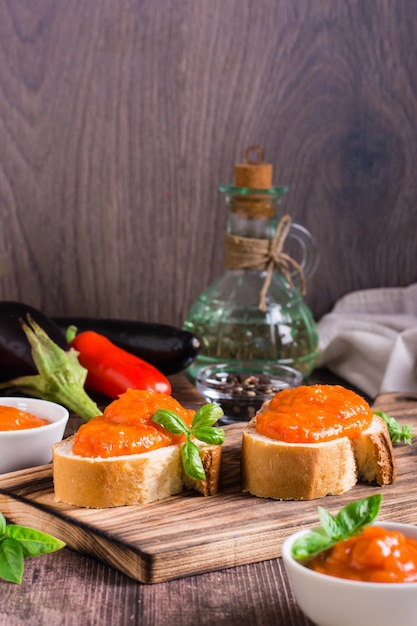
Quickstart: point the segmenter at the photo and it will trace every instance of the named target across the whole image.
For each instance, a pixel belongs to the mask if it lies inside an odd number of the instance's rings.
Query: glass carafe
[[[258,269],[251,268],[252,259],[248,263],[249,267],[235,269],[233,260],[234,248],[230,256],[229,244],[237,240],[237,250],[242,243],[255,249],[263,242],[266,246],[275,237],[279,220],[278,209],[281,198],[288,190],[283,187],[260,189],[226,186],[221,186],[220,191],[225,194],[228,216],[225,250],[225,270],[219,277],[196,301],[189,312],[184,327],[200,338],[202,351],[187,372],[193,379],[201,367],[230,360],[263,361],[268,364],[277,362],[293,367],[301,372],[305,378],[311,373],[318,355],[318,339],[315,321],[300,292],[300,277],[307,279],[316,267],[318,258],[315,240],[307,229],[290,221],[288,237],[295,239],[301,250],[301,260],[293,265],[300,267],[298,273],[292,266],[286,276],[275,267],[268,277],[269,285],[265,293],[265,283],[268,271],[265,267]],[[261,304],[263,290],[265,296]]]

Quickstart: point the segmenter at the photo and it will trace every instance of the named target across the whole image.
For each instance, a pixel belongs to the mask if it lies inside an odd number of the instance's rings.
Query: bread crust
[[[102,508],[138,504],[144,504],[179,494],[185,486],[195,489],[204,495],[212,495],[217,492],[219,481],[221,461],[221,446],[211,446],[201,445],[201,455],[206,474],[206,481],[184,480],[184,473],[181,456],[181,446],[173,445],[140,454],[106,458],[91,458],[74,455],[72,451],[73,436],[53,445],[53,476],[55,501],[88,508]]]
[[[206,476],[206,480],[192,480],[182,469],[182,481],[185,487],[195,490],[205,496],[210,496],[215,495],[218,491],[220,486],[221,468],[222,449],[220,445],[200,445],[200,452],[204,471]]]
[[[352,441],[352,445],[354,452],[358,470],[358,480],[382,486],[393,483],[396,479],[396,469],[395,456],[391,439],[387,426],[383,419],[375,415],[370,427],[362,432],[360,436]]]

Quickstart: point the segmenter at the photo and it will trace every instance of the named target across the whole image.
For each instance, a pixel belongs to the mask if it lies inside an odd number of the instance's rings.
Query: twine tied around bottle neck
[[[291,219],[289,215],[284,215],[278,223],[273,239],[259,239],[239,236],[231,233],[226,233],[225,246],[225,266],[229,269],[250,269],[266,271],[264,283],[260,292],[259,309],[263,312],[267,311],[266,298],[274,269],[283,274],[290,286],[294,287],[291,270],[295,270],[299,277],[300,283],[300,293],[305,296],[306,290],[306,283],[304,273],[299,263],[283,251],[283,247],[291,226]]]

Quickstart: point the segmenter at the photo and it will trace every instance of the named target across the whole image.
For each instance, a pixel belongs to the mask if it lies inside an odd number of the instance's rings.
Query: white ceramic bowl
[[[0,406],[12,406],[41,418],[48,419],[51,423],[43,426],[20,430],[0,431],[0,473],[4,473],[48,463],[52,461],[52,445],[62,439],[69,416],[68,409],[58,404],[40,399],[21,397],[0,397]]]
[[[417,583],[370,583],[337,578],[312,571],[296,561],[291,555],[291,550],[295,540],[308,530],[302,530],[288,537],[283,543],[282,554],[285,566],[296,601],[304,614],[318,626],[417,626]],[[376,521],[375,524],[390,530],[398,531],[417,540],[417,526],[399,523]]]

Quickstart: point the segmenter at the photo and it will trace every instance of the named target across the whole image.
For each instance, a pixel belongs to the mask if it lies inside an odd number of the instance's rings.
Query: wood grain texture
[[[353,489],[342,495],[318,500],[292,502],[258,498],[242,493],[240,479],[241,438],[244,423],[225,427],[226,435],[223,451],[221,489],[217,495],[207,498],[185,491],[181,494],[152,504],[105,509],[82,509],[54,502],[51,465],[3,475],[0,487],[0,511],[17,523],[50,532],[66,542],[69,547],[100,559],[136,580],[147,583],[157,583],[183,577],[279,557],[283,540],[296,530],[317,524],[317,503],[335,510],[352,501],[368,495],[382,488],[358,483]],[[396,483],[383,487],[384,503],[379,518],[417,524],[417,511],[412,504],[417,496],[415,477],[415,446],[398,446],[396,450],[397,478]],[[378,408],[396,411],[399,420],[411,424],[417,433],[417,396],[406,397],[390,394],[386,403],[383,399],[378,399]]]
[[[98,561],[66,549],[58,553],[26,561],[23,585],[2,585],[2,603],[0,607],[0,623],[5,626],[44,626],[48,624],[55,626],[122,626],[129,624],[141,626],[164,626],[168,623],[174,626],[224,626],[264,626],[268,624],[282,624],[286,626],[310,626],[311,622],[305,618],[295,604],[281,559],[268,561],[251,566],[244,566],[154,585],[142,585]]]
[[[318,318],[343,294],[355,289],[405,285],[416,280],[415,227],[417,220],[417,180],[414,173],[417,156],[417,52],[415,42],[417,15],[409,0],[378,0],[378,10],[367,0],[259,0],[161,0],[154,2],[128,0],[2,1],[0,8],[0,298],[25,301],[52,315],[79,315],[136,319],[181,325],[194,299],[222,270],[226,212],[217,185],[232,182],[233,166],[249,144],[259,143],[275,167],[274,183],[290,185],[290,193],[281,208],[315,234],[321,250],[320,268],[310,282],[307,300]]]

